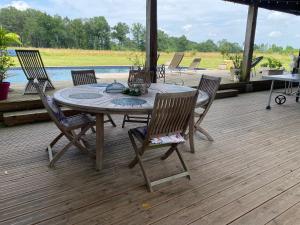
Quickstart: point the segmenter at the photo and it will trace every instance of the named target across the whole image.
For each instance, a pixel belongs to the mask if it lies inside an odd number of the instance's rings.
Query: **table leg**
[[[98,114],[96,114],[96,170],[99,171],[102,169],[103,165],[103,155],[104,137],[104,114],[102,113]]]
[[[266,109],[271,109],[270,102],[271,104],[272,95],[274,87],[274,82],[276,81],[272,80],[271,87],[270,91],[267,105]]]

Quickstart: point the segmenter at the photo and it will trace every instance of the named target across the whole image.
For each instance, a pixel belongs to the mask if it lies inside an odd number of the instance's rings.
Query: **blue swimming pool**
[[[129,71],[129,67],[127,66],[96,66],[94,67],[48,67],[46,68],[48,75],[49,75],[51,80],[56,81],[65,81],[72,80],[71,75],[71,70],[75,70],[94,69],[97,75],[98,74],[111,74],[124,73],[128,73]],[[21,68],[14,68],[10,70],[9,69],[7,81],[13,83],[24,83],[27,81],[25,75],[22,70]]]

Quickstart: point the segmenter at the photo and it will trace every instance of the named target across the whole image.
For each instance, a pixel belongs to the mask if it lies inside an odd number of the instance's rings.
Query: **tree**
[[[204,42],[199,43],[196,47],[198,51],[203,52],[214,52],[218,51],[218,47],[213,41],[209,39],[210,40],[208,40]]]
[[[270,52],[275,52],[282,53],[283,51],[283,47],[279,46],[275,45],[277,44],[272,44],[270,48],[267,50]]]
[[[76,48],[85,49],[117,49],[145,51],[145,42],[146,32],[145,28],[142,24],[138,23],[133,24],[130,29],[126,23],[119,22],[115,26],[110,27],[104,16],[95,17],[87,19],[72,19],[66,18],[56,15],[52,16],[40,11],[32,9],[21,11],[13,7],[0,8],[0,26],[11,32],[19,34],[23,45],[35,47]],[[242,47],[237,43],[230,42],[225,39],[221,40],[217,44],[212,40],[208,40],[197,43],[189,40],[185,35],[178,37],[173,37],[160,30],[158,32],[158,50],[167,52],[178,51],[189,51],[212,52],[218,51],[223,54],[228,53],[238,53],[242,51]],[[295,49],[291,46],[283,47],[275,45],[261,44],[254,44],[254,50],[262,52],[295,53]]]
[[[101,16],[100,17],[96,17],[92,18],[87,21],[86,20],[85,27],[86,31],[88,34],[88,46],[90,49],[94,49],[105,50],[110,49],[110,27],[107,22],[105,18],[106,17]]]
[[[238,53],[242,51],[242,49],[238,43],[233,43],[229,42],[225,39],[222,40],[218,42],[219,47],[219,51],[220,51],[222,55],[224,55],[228,53]]]
[[[24,29],[24,24],[25,16],[23,12],[24,11],[17,10],[16,8],[12,7],[6,7],[8,8],[4,8],[0,9],[0,25],[7,30],[18,34],[21,36]]]
[[[87,49],[88,47],[88,37],[87,33],[85,29],[85,26],[82,20],[80,19],[76,19],[68,21],[66,28],[68,36],[68,47],[71,48],[78,48]]]
[[[184,51],[188,50],[189,45],[189,41],[187,39],[185,35],[182,36],[177,39],[177,51],[181,52],[185,52]]]
[[[120,22],[116,24],[112,29],[111,37],[116,40],[118,41],[118,45],[121,47],[123,47],[127,39],[127,35],[129,34],[129,27],[126,23],[122,23]]]
[[[137,50],[143,51],[145,50],[145,46],[146,30],[144,26],[142,24],[138,23],[134,23],[131,28],[131,32],[133,37],[133,41]]]
[[[164,31],[158,30],[158,51],[168,51],[170,50],[169,37]]]

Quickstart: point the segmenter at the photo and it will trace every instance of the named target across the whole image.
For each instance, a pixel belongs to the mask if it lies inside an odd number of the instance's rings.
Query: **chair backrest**
[[[63,129],[62,123],[66,120],[66,116],[63,113],[61,109],[55,102],[52,96],[46,96],[41,87],[37,79],[35,79],[33,83],[34,87],[36,88],[37,92],[39,95],[45,108],[47,111],[50,117],[57,126],[61,129]]]
[[[42,80],[46,80],[50,81],[49,79],[43,63],[42,59],[38,50],[16,50],[16,54],[19,60],[21,66],[28,80],[32,80],[37,79],[41,81]]]
[[[183,134],[187,128],[192,115],[193,115],[198,95],[198,91],[196,90],[194,91],[178,93],[158,93],[155,98],[154,109],[152,113],[151,120],[148,128],[146,140],[148,141],[153,138],[165,135],[169,135],[177,133]]]
[[[178,68],[178,67],[183,59],[184,55],[184,53],[182,52],[178,52],[176,53],[175,53],[168,67],[168,69],[174,69]]]
[[[255,67],[260,61],[261,63],[261,61],[263,58],[263,56],[259,56],[259,57],[254,58],[251,63],[251,68]]]
[[[136,84],[141,83],[139,84],[146,83],[150,88],[151,82],[151,72],[148,72],[141,68],[136,68],[138,69],[130,69],[128,79],[128,86],[130,87],[133,85],[131,84]]]
[[[209,101],[213,101],[218,90],[221,82],[221,78],[219,77],[210,76],[206,75],[202,75],[202,77],[199,84],[198,89],[198,90],[206,92],[209,96]]]
[[[71,73],[74,86],[90,84],[94,84],[97,83],[97,79],[94,70],[78,70],[76,71],[72,70]]]
[[[193,70],[197,69],[197,68],[199,65],[201,61],[201,58],[194,58],[192,62],[188,68],[189,70]]]

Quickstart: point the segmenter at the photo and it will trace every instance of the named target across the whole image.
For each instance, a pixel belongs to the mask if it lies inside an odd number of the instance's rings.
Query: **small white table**
[[[104,129],[104,114],[147,114],[152,112],[154,104],[155,97],[157,93],[167,93],[186,92],[196,90],[189,87],[167,84],[152,84],[147,94],[137,97],[130,96],[119,93],[105,93],[105,85],[98,84],[94,85],[85,85],[62,89],[54,93],[54,99],[60,104],[79,111],[90,113],[94,113],[96,116],[96,169],[101,171],[103,164]],[[197,102],[197,106],[201,106],[207,103],[209,99],[208,95],[204,92],[200,92]]]
[[[291,82],[300,83],[300,74],[285,74],[281,75],[279,75],[265,76],[261,77],[266,80],[272,80],[270,91],[267,104],[266,109],[271,109],[270,102],[271,104],[272,94],[274,89],[274,85],[275,81],[282,81]],[[298,103],[300,93],[299,92],[299,88],[296,94],[296,100]]]

